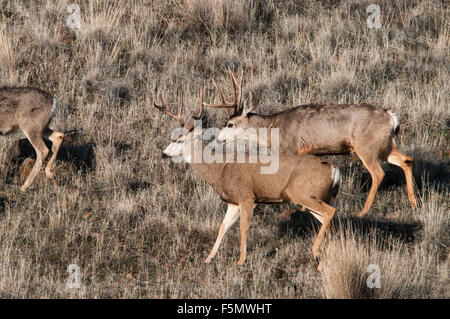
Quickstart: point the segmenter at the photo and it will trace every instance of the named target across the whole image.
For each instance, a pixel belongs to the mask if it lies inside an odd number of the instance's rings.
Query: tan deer
[[[223,93],[215,83],[221,102],[220,104],[204,104],[207,106],[217,108],[232,108],[233,112],[228,122],[217,138],[222,141],[229,141],[240,138],[249,140],[269,148],[270,138],[264,139],[259,137],[256,133],[259,128],[267,128],[270,135],[271,128],[279,128],[280,153],[294,155],[312,154],[317,155],[332,155],[356,153],[370,173],[372,180],[372,184],[363,209],[358,214],[359,218],[364,216],[369,210],[374,200],[378,188],[384,176],[384,172],[378,160],[386,161],[402,168],[405,175],[408,198],[413,207],[417,206],[413,185],[412,166],[413,158],[399,152],[395,146],[394,136],[398,134],[399,124],[397,116],[390,111],[368,104],[314,104],[302,105],[271,115],[260,115],[252,113],[257,107],[251,95],[250,103],[245,103],[241,108],[242,74],[238,82],[233,73],[229,71],[230,78],[233,89],[233,101],[227,101]]]
[[[179,113],[176,115],[168,111],[160,95],[161,106],[153,104],[158,109],[178,121],[182,129],[177,129],[177,133],[172,135],[171,142],[164,151],[165,155],[174,158],[182,158],[189,163],[195,174],[211,185],[223,201],[227,203],[228,208],[214,245],[205,262],[209,263],[216,254],[225,233],[240,218],[241,240],[239,266],[244,263],[246,256],[247,231],[252,217],[254,207],[258,203],[274,203],[291,202],[299,204],[308,209],[315,218],[322,224],[312,248],[313,256],[317,259],[320,244],[336,209],[329,205],[330,200],[337,195],[339,183],[339,170],[328,162],[314,156],[293,156],[287,155],[279,156],[279,162],[278,171],[274,174],[261,174],[261,162],[250,163],[246,157],[245,163],[233,161],[207,163],[203,161],[193,161],[193,153],[199,149],[203,151],[206,147],[202,136],[205,128],[194,126],[196,120],[206,124],[206,119],[202,114],[202,90],[200,90],[200,112],[196,115],[190,115],[184,119],[182,115],[183,104],[182,91],[180,95]]]
[[[57,109],[58,105],[57,101],[48,93],[35,88],[23,87],[2,87],[0,90],[0,132],[4,135],[18,130],[22,131],[35,149],[37,157],[33,168],[26,180],[20,189],[24,191],[29,188],[41,168],[43,160],[47,157],[49,151],[44,142],[42,136],[52,142],[52,155],[45,169],[45,173],[48,178],[53,178],[52,166],[55,160],[63,138],[64,134],[56,131],[51,130],[48,126]]]

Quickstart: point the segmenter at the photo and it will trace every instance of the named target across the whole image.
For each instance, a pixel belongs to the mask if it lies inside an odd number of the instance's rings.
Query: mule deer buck
[[[270,134],[271,128],[279,128],[280,146],[280,153],[290,154],[334,155],[356,153],[370,173],[372,180],[372,184],[363,209],[358,214],[359,218],[364,216],[369,210],[374,200],[378,188],[384,176],[384,172],[378,160],[386,161],[402,168],[405,175],[407,192],[410,203],[415,208],[417,204],[414,192],[412,169],[413,158],[400,153],[396,148],[394,136],[398,134],[399,124],[397,116],[390,111],[368,104],[314,104],[302,105],[271,115],[259,115],[251,112],[256,109],[256,105],[251,94],[250,103],[245,102],[241,108],[242,74],[238,82],[230,70],[229,74],[233,89],[233,101],[227,101],[223,93],[215,83],[221,102],[220,104],[204,104],[209,107],[220,108],[232,108],[233,112],[226,125],[219,134],[218,139],[222,141],[229,141],[238,138],[246,139],[270,148],[270,137],[265,140],[257,137],[256,130],[260,128],[267,128]]]
[[[4,135],[19,130],[23,132],[32,145],[36,152],[37,158],[32,170],[24,183],[20,188],[22,192],[29,188],[41,168],[43,160],[47,157],[49,151],[42,138],[49,139],[52,143],[52,155],[45,169],[46,178],[53,178],[52,166],[55,160],[63,138],[64,134],[56,131],[51,130],[48,126],[58,107],[57,101],[48,93],[35,88],[23,87],[2,87],[0,90],[0,132]]]
[[[171,142],[164,151],[165,156],[183,158],[192,168],[195,174],[211,185],[223,201],[227,203],[227,211],[219,230],[218,236],[212,249],[205,262],[209,263],[216,254],[223,237],[227,231],[239,218],[240,224],[241,239],[239,265],[244,263],[246,256],[247,233],[255,205],[259,203],[274,203],[291,202],[299,204],[308,209],[315,218],[322,224],[312,248],[313,256],[317,259],[320,244],[335,212],[335,208],[329,205],[330,200],[336,196],[339,185],[339,170],[326,161],[314,156],[301,156],[283,155],[278,158],[279,164],[278,171],[273,175],[260,173],[261,162],[249,163],[248,156],[243,164],[235,161],[224,163],[214,162],[210,163],[193,161],[193,153],[199,149],[203,152],[206,146],[202,137],[204,130],[194,126],[195,120],[201,121],[205,125],[206,119],[202,114],[203,101],[202,96],[202,89],[200,89],[200,110],[198,114],[183,118],[182,114],[183,104],[182,91],[180,95],[179,113],[176,115],[168,111],[161,96],[160,97],[161,105],[153,104],[158,109],[178,121],[182,129],[181,134],[173,134]]]

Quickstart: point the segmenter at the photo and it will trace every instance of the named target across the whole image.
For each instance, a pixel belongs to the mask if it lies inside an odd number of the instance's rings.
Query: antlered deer
[[[214,81],[221,100],[221,104],[205,104],[206,106],[218,108],[233,108],[233,112],[227,124],[219,134],[218,139],[223,141],[241,138],[269,147],[270,139],[259,139],[256,133],[259,128],[267,128],[269,133],[271,128],[279,128],[279,153],[301,155],[305,154],[322,155],[332,155],[356,153],[371,174],[372,184],[363,209],[357,215],[363,217],[369,210],[374,200],[378,188],[384,176],[379,160],[386,161],[402,168],[405,174],[408,198],[412,206],[416,207],[417,203],[414,193],[412,170],[412,158],[401,153],[396,149],[394,138],[399,129],[399,122],[397,116],[390,111],[367,104],[314,104],[302,105],[271,115],[259,115],[251,112],[257,107],[252,98],[241,109],[242,74],[239,83],[229,70],[234,98],[232,102],[226,101],[225,96]]]
[[[46,177],[53,178],[52,166],[55,160],[63,138],[63,133],[51,130],[48,126],[58,107],[57,101],[48,93],[35,88],[23,87],[2,87],[0,90],[0,132],[4,135],[19,130],[23,132],[31,143],[37,154],[37,158],[33,168],[26,180],[20,189],[24,191],[30,186],[41,168],[43,160],[47,157],[49,151],[44,142],[42,136],[52,142],[52,155],[45,169]]]
[[[177,120],[182,128],[182,132],[175,135],[164,152],[166,156],[182,158],[189,163],[196,175],[211,185],[228,207],[225,217],[220,227],[216,241],[210,253],[205,262],[210,262],[217,252],[223,237],[228,229],[240,218],[240,224],[241,240],[239,264],[243,264],[246,257],[246,249],[247,233],[255,205],[259,203],[270,203],[293,202],[307,208],[311,213],[322,225],[312,248],[314,258],[317,258],[320,244],[336,209],[328,204],[337,193],[339,184],[339,170],[328,162],[314,156],[295,156],[285,155],[279,156],[279,164],[278,171],[273,175],[260,173],[261,162],[249,163],[248,156],[245,163],[228,162],[224,163],[209,163],[193,161],[193,152],[199,147],[202,151],[205,147],[202,136],[204,129],[194,128],[194,120],[201,120],[205,123],[206,119],[202,114],[202,90],[200,90],[200,110],[198,115],[191,115],[185,120],[182,116],[183,100],[181,95],[178,115],[173,114],[168,111],[160,95],[161,106],[154,104],[156,108]]]

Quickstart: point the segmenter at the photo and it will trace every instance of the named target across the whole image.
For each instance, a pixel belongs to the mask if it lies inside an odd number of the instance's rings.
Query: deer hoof
[[[54,173],[49,170],[46,170],[45,173],[47,178],[49,179],[53,179],[54,175]]]
[[[321,264],[319,256],[318,256],[314,258],[315,262],[314,261],[316,269],[319,271],[321,271]]]
[[[367,213],[364,211],[362,211],[358,213],[357,216],[357,217],[361,218]]]

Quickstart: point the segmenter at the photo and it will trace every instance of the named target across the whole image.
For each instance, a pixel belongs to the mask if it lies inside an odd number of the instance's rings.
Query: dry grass
[[[52,122],[52,127],[69,132],[55,168],[57,188],[41,174],[32,190],[21,194],[19,169],[29,153],[17,135],[0,139],[0,229],[0,297],[29,298],[111,297],[118,298],[230,298],[449,298],[449,159],[450,155],[449,114],[449,12],[443,1],[378,1],[383,15],[381,29],[367,29],[365,10],[370,1],[240,1],[236,0],[134,1],[76,1],[81,7],[81,28],[77,33],[66,27],[68,1],[0,1],[0,85],[23,85],[41,87],[67,103]],[[315,270],[310,248],[318,227],[311,217],[299,211],[290,221],[279,222],[277,215],[287,207],[262,206],[257,209],[249,231],[248,258],[245,267],[237,267],[239,233],[236,226],[229,231],[213,264],[202,264],[213,243],[226,208],[211,188],[192,174],[188,166],[160,159],[175,124],[150,107],[156,92],[175,102],[176,88],[183,84],[187,108],[197,105],[198,85],[205,85],[205,101],[213,101],[215,93],[210,79],[215,78],[219,85],[229,86],[224,71],[228,68],[245,70],[244,94],[254,90],[265,114],[303,103],[320,102],[367,102],[395,110],[401,121],[400,150],[414,157],[414,175],[421,207],[412,210],[407,200],[403,172],[385,163],[386,176],[372,209],[363,221],[354,217],[365,201],[371,179],[359,162],[353,162],[351,157],[332,157],[343,171],[343,185],[336,201],[337,213],[330,235],[324,243],[323,272]],[[78,289],[66,288],[68,264],[79,264],[82,272],[82,286]],[[378,264],[381,272],[381,289],[367,289],[367,265]],[[227,118],[225,112],[209,111],[210,124],[221,127]]]

